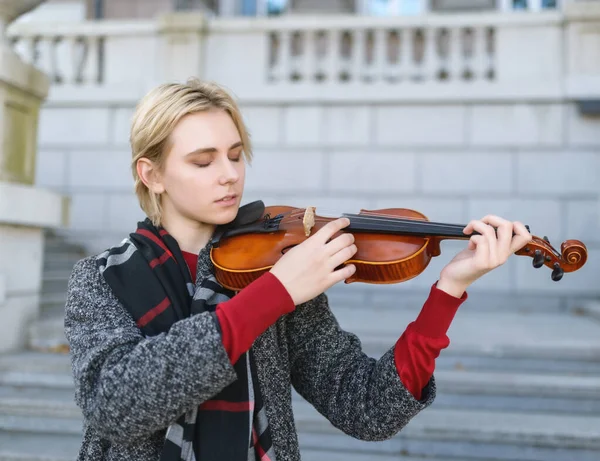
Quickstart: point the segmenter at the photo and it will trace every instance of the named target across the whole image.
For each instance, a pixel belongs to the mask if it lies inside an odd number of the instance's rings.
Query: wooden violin
[[[350,225],[338,233],[349,232],[355,235],[356,254],[347,262],[356,265],[356,272],[344,282],[360,282],[376,284],[398,283],[414,278],[424,271],[432,258],[441,254],[440,241],[447,239],[467,240],[471,237],[463,233],[465,225],[431,222],[421,212],[400,208],[390,208],[375,210],[362,210],[357,214],[342,214],[350,220]],[[329,222],[338,218],[329,218],[316,215],[314,207],[298,208],[287,206],[275,206],[265,207],[261,200],[240,207],[237,216],[233,222],[217,228],[212,238],[211,258],[217,280],[225,287],[237,291],[242,289],[268,270],[291,248],[301,243]],[[514,254],[533,257],[533,267],[539,268],[545,265],[552,269],[551,278],[555,281],[560,280],[565,272],[573,272],[582,267],[587,259],[587,247],[579,240],[568,240],[562,243],[560,253],[551,246],[547,238],[533,237],[532,241]]]

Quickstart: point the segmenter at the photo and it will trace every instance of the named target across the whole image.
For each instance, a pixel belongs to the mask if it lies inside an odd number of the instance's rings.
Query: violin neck
[[[440,223],[410,219],[380,216],[352,214],[343,214],[342,217],[347,217],[350,221],[350,225],[344,229],[349,232],[368,232],[383,233],[399,235],[407,235],[423,237],[437,237],[441,239],[467,239],[470,237],[462,232],[466,225]]]

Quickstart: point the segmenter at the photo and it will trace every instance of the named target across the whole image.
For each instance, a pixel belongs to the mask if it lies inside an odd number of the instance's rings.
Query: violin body
[[[215,270],[215,276],[223,286],[235,290],[239,290],[253,281],[273,266],[285,252],[309,238],[305,235],[303,224],[304,209],[282,206],[266,207],[265,214],[274,215],[299,211],[296,218],[285,224],[285,229],[267,234],[255,234],[251,233],[225,239],[211,254]],[[379,233],[354,232],[357,253],[345,264],[354,264],[357,270],[345,283],[358,282],[384,284],[396,283],[414,278],[426,268],[432,257],[440,253],[434,245],[429,245],[431,238],[411,236],[405,236],[401,239],[391,234]],[[406,209],[389,209],[370,211],[361,210],[361,214],[386,214],[397,217],[407,217],[424,220],[425,216],[418,212]],[[312,234],[334,219],[321,217],[315,221]],[[353,230],[343,229],[346,233]]]
[[[388,284],[399,283],[416,277],[426,269],[432,258],[441,254],[440,241],[446,239],[470,239],[462,231],[463,225],[432,223],[419,211],[401,208],[389,208],[377,210],[362,210],[356,215],[348,215],[351,224],[332,237],[348,232],[354,234],[357,253],[344,264],[354,264],[357,270],[345,283],[359,282],[375,284]],[[286,206],[256,207],[259,202],[253,202],[255,208],[246,219],[242,218],[238,224],[223,228],[213,240],[211,255],[216,279],[225,287],[237,292],[271,269],[285,253],[308,238],[335,218],[328,218],[309,213],[310,209]],[[534,267],[545,265],[554,269],[553,279],[560,280],[563,273],[576,270],[584,264],[587,257],[587,251],[583,243],[573,240],[562,243],[562,256],[552,248],[546,240],[535,237],[530,245],[515,254],[534,256]]]

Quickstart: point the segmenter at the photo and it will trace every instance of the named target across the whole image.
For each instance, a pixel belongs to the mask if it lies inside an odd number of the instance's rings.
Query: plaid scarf
[[[118,298],[136,321],[144,336],[154,336],[168,331],[171,325],[184,318],[208,311],[218,325],[215,313],[216,305],[231,298],[235,294],[220,285],[212,273],[213,267],[210,258],[210,243],[200,252],[197,278],[194,286],[187,264],[177,242],[163,227],[156,228],[148,218],[138,224],[138,229],[117,246],[109,249],[98,256],[98,266],[105,279]],[[168,427],[160,461],[256,461],[275,461],[270,432],[260,392],[252,349],[241,356],[234,366],[238,379],[211,399],[187,411]]]

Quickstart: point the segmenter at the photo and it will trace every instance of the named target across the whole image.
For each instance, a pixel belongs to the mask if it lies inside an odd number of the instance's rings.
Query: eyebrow
[[[190,156],[196,154],[210,153],[214,153],[218,151],[217,148],[213,147],[209,147],[205,148],[199,148],[185,155],[187,156],[185,157]],[[234,149],[243,145],[241,141],[235,143],[230,146],[228,150],[230,150]]]

